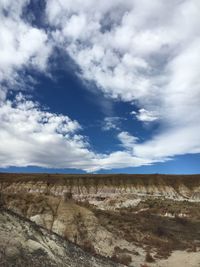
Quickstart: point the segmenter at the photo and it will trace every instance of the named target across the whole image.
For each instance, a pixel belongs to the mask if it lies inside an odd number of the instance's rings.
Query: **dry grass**
[[[159,207],[156,208],[156,199],[153,210],[150,209],[143,212],[137,214],[133,212],[129,209],[122,209],[121,212],[107,211],[97,210],[93,208],[93,211],[99,220],[100,224],[107,228],[111,232],[115,235],[125,239],[130,242],[134,242],[142,246],[146,245],[147,246],[156,248],[158,252],[157,257],[168,257],[173,250],[181,249],[180,250],[190,249],[194,247],[194,241],[196,240],[200,242],[200,216],[185,218],[181,218],[177,216],[174,218],[170,218],[158,215],[159,208],[161,206],[169,205],[164,200],[159,202]],[[200,207],[200,203],[187,203],[187,209],[193,214],[196,209],[197,214]],[[179,202],[180,207],[183,203]],[[135,210],[138,208],[134,208],[134,212]],[[174,204],[178,205],[177,203]]]

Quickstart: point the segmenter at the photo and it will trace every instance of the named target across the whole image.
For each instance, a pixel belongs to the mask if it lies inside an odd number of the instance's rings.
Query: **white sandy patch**
[[[176,251],[172,253],[172,254],[168,259],[164,260],[160,260],[153,264],[148,264],[150,263],[146,264],[151,267],[200,267],[200,251],[196,252],[177,251]]]

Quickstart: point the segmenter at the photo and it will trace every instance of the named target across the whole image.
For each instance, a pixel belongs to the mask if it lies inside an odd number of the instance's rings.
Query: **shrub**
[[[88,252],[94,255],[96,254],[95,248],[94,247],[92,243],[90,242],[92,241],[86,240],[85,240],[82,246],[83,249]]]
[[[65,202],[66,201],[70,200],[74,197],[72,197],[72,193],[70,192],[64,192],[63,197]]]
[[[175,219],[176,223],[183,225],[186,225],[188,222],[189,221],[185,218],[177,216],[175,216]]]
[[[157,226],[154,230],[154,232],[157,236],[162,237],[160,236],[165,236],[167,234],[165,228],[161,226]]]
[[[145,258],[145,261],[151,263],[155,261],[155,260],[148,251]]]
[[[124,265],[129,266],[129,265],[132,261],[132,259],[130,255],[124,254],[120,254],[118,255],[114,254],[111,258],[112,260],[116,262]]]
[[[4,193],[0,192],[0,209],[4,207],[5,203],[3,194]]]

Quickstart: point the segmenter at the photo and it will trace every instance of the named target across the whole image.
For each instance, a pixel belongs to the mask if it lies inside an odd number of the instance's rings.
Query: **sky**
[[[200,173],[200,0],[171,0],[167,1],[153,0],[103,0],[99,1],[91,0],[20,0],[16,1],[2,0],[0,4],[0,172],[7,172],[103,173]]]

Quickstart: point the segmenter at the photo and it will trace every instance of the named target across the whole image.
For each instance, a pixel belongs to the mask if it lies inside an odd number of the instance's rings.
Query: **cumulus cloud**
[[[86,170],[89,171],[96,171],[100,169],[116,169],[130,167],[136,167],[153,164],[155,161],[151,159],[137,157],[132,154],[132,153],[125,151],[117,151],[107,155],[102,155],[96,160],[97,164],[95,168],[95,166],[88,169]]]
[[[131,150],[135,147],[134,146],[138,140],[138,138],[129,134],[128,132],[121,132],[118,134],[118,138],[122,144],[123,147],[129,150],[130,148]]]
[[[134,111],[131,112],[131,115],[135,115],[138,120],[144,122],[152,122],[156,120],[158,120],[158,118],[155,113],[156,112],[149,111],[143,108],[141,109],[139,109],[138,113]]]
[[[44,167],[67,168],[76,167],[84,169],[92,165],[92,158],[95,156],[87,150],[88,145],[83,136],[76,134],[80,127],[79,123],[76,121],[72,121],[69,117],[61,115],[57,115],[46,111],[42,111],[40,107],[35,103],[29,100],[26,100],[20,93],[16,98],[14,102],[7,100],[4,104],[0,106],[0,119],[1,123],[0,134],[1,141],[0,146],[0,167],[17,166],[23,166],[34,165]]]
[[[119,151],[108,154],[100,154],[92,152],[86,138],[82,135],[78,134],[81,128],[80,124],[76,121],[72,121],[68,116],[59,115],[42,110],[39,104],[27,99],[19,92],[14,101],[6,100],[0,107],[0,119],[1,123],[0,134],[1,141],[0,146],[0,167],[5,168],[11,166],[37,166],[49,168],[73,168],[82,169],[86,171],[96,171],[100,169],[106,169],[133,166],[138,166],[152,163],[147,159],[135,157],[128,151]],[[129,145],[133,145],[137,138],[131,137],[125,132],[119,134],[118,138],[125,148],[129,150]]]
[[[200,22],[200,5],[198,0],[186,1],[149,1],[145,0],[139,1],[102,1],[98,3],[87,0],[82,6],[79,1],[62,1],[50,0],[47,5],[46,14],[50,24],[57,26],[57,30],[53,33],[53,37],[61,43],[66,50],[79,66],[81,70],[81,76],[85,79],[95,82],[100,90],[104,92],[106,96],[126,102],[133,102],[139,107],[139,112],[135,114],[138,120],[145,122],[158,121],[161,126],[152,138],[137,146],[137,156],[146,154],[150,158],[155,158],[157,154],[157,160],[163,158],[186,153],[199,153],[199,139],[194,136],[199,135],[199,129],[197,125],[200,115],[199,105],[200,101]],[[85,27],[77,29],[78,21]],[[73,32],[73,24],[76,30],[74,36],[67,29]]]
[[[120,130],[120,126],[121,122],[122,119],[119,117],[106,117],[103,121],[102,126],[102,130],[105,131],[114,130],[112,129],[116,130]]]
[[[160,161],[164,161],[176,155],[191,153],[200,153],[200,130],[199,126],[200,110],[200,4],[198,0],[173,0],[168,1],[128,0],[95,1],[91,0],[50,0],[46,2],[45,19],[48,28],[43,27],[37,28],[23,18],[23,11],[29,0],[21,0],[17,1],[3,0],[0,4],[0,132],[1,139],[0,150],[0,166],[22,166],[33,165],[49,167],[70,167],[88,170],[93,170],[145,165]],[[143,142],[126,132],[121,132],[117,136],[122,146],[122,150],[107,154],[94,153],[90,148],[84,137],[76,132],[80,130],[80,124],[68,117],[43,111],[39,104],[26,100],[20,94],[13,102],[7,99],[7,94],[9,90],[19,89],[23,79],[19,73],[26,68],[33,68],[42,72],[48,70],[48,60],[53,50],[53,46],[62,47],[79,67],[80,71],[77,75],[86,80],[95,83],[97,89],[102,91],[106,97],[116,100],[135,104],[139,111],[135,115],[141,122],[151,122],[156,120],[160,125],[155,135]],[[117,121],[112,117],[105,119],[105,130],[116,129],[121,131]]]
[[[142,144],[137,144],[134,148],[134,152],[135,156],[145,158],[150,158],[154,160],[168,159],[176,155],[183,155],[189,153],[200,153],[200,139],[199,135],[200,131],[200,126],[197,122],[196,125],[192,124],[193,125],[187,125],[180,127],[174,128],[161,132],[160,134],[155,136],[150,140]]]
[[[1,1],[0,6],[0,83],[5,82],[9,84],[10,88],[14,89],[20,78],[17,72],[25,68],[34,68],[40,71],[44,71],[46,69],[49,56],[50,56],[52,48],[51,42],[48,40],[48,36],[45,30],[36,28],[31,25],[22,19],[23,10],[29,1],[25,0],[15,1]]]

